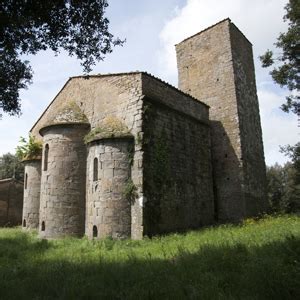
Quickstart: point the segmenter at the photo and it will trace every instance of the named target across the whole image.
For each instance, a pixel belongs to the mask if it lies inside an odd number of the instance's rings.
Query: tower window
[[[98,179],[98,158],[94,158],[93,169],[93,181],[97,181]]]
[[[23,223],[23,227],[26,227],[26,220],[24,218]]]
[[[98,236],[98,231],[97,226],[94,225],[93,228],[93,236],[94,238]]]
[[[41,231],[45,231],[45,222],[43,221],[41,225]]]
[[[49,149],[49,145],[47,144],[45,145],[44,154],[44,171],[47,171],[48,167],[48,159]]]
[[[26,172],[25,177],[24,188],[27,189],[27,187],[28,175]]]

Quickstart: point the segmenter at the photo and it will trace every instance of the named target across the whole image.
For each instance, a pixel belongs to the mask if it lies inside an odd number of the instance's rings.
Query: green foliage
[[[128,179],[128,180],[124,188],[123,192],[123,196],[127,199],[129,203],[134,204],[135,200],[137,197],[137,188],[133,182],[132,179]]]
[[[16,151],[16,156],[17,156],[19,160],[30,159],[38,158],[41,156],[42,152],[42,143],[36,140],[33,136],[29,136],[28,143],[24,137],[21,137],[19,143],[21,143],[17,146]]]
[[[283,166],[276,164],[273,166],[267,168],[268,199],[272,212],[300,212],[300,185],[296,182],[297,174],[296,170],[292,163],[287,163]]]
[[[0,179],[10,178],[14,178],[22,181],[24,177],[24,166],[18,158],[17,156],[10,153],[5,153],[7,154],[3,154],[0,158]]]
[[[277,58],[273,58],[273,52],[269,50],[263,55],[260,58],[263,67],[268,67],[272,65],[276,62],[279,62],[270,73],[275,83],[279,84],[282,87],[287,87],[292,92],[299,92],[300,88],[300,64],[299,55],[300,33],[300,2],[297,0],[290,0],[285,7],[286,13],[284,17],[284,21],[287,21],[289,26],[287,32],[280,34],[275,45],[277,48],[281,49],[282,53]],[[286,103],[281,106],[281,109],[286,112],[292,112],[299,115],[300,111],[299,95],[291,93],[286,99]]]
[[[109,239],[93,240],[69,238],[58,240],[40,240],[33,234],[16,229],[0,229],[0,299],[175,299],[298,299],[300,287],[299,268],[300,246],[300,218],[296,216],[286,216],[268,217],[258,220],[249,219],[239,226],[225,225],[189,232],[185,234],[176,234],[139,241],[129,240],[118,241]]]
[[[0,75],[1,79],[0,90],[0,107],[3,111],[12,114],[20,114],[20,107],[19,90],[27,87],[32,78],[32,70],[28,62],[22,60],[21,55],[35,54],[39,51],[44,50],[51,49],[57,54],[63,49],[71,56],[75,56],[82,61],[82,65],[85,72],[90,72],[92,67],[95,63],[104,59],[105,55],[112,52],[112,48],[117,45],[121,45],[125,42],[113,37],[109,30],[109,21],[105,16],[105,11],[108,6],[108,0],[78,1],[63,0],[51,1],[46,1],[36,0],[34,1],[0,0],[0,17],[1,21],[0,30],[0,41],[1,45],[0,60]]]

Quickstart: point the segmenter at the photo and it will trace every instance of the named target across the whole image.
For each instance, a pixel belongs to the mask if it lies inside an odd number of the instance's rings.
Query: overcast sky
[[[107,15],[111,23],[110,31],[120,38],[126,38],[126,42],[123,47],[115,48],[114,52],[106,57],[105,61],[97,64],[92,73],[109,73],[131,71],[146,71],[172,84],[177,86],[177,72],[174,45],[184,39],[223,19],[229,17],[253,44],[254,55],[258,93],[262,123],[264,146],[267,166],[276,162],[283,163],[287,160],[279,151],[279,145],[294,144],[299,140],[299,130],[297,126],[297,119],[295,115],[283,113],[279,108],[287,92],[273,84],[267,70],[261,68],[258,58],[268,48],[272,49],[279,32],[285,31],[287,24],[283,23],[284,7],[287,0],[153,0],[110,0]],[[19,118],[4,115],[0,123],[0,155],[9,152],[14,153],[20,136],[27,137],[31,127],[70,76],[79,75],[83,72],[79,62],[63,53],[55,57],[51,51],[46,51],[34,56],[25,57],[30,61],[34,71],[33,84],[26,90],[21,92],[22,106],[22,114]]]

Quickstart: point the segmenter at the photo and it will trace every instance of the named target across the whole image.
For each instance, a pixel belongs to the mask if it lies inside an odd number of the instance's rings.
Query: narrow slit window
[[[24,188],[27,189],[28,176],[27,172],[25,175],[25,179]]]
[[[94,225],[93,228],[93,238],[97,237],[98,235],[98,231],[97,226]]]
[[[26,220],[24,218],[23,223],[23,227],[26,227]]]
[[[97,181],[98,179],[98,158],[94,158],[93,171],[93,181]]]
[[[41,231],[45,231],[45,222],[43,221],[41,225]]]
[[[48,161],[49,149],[49,145],[47,144],[45,145],[44,154],[44,171],[47,171],[48,167]]]

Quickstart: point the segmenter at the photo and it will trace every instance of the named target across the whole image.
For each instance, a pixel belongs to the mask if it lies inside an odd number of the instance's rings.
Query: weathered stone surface
[[[23,229],[38,229],[39,223],[40,196],[41,180],[41,159],[37,160],[30,160],[24,161],[25,166],[24,175],[25,173],[24,180],[25,180],[24,185],[24,197],[23,210],[22,225]]]
[[[155,105],[150,98],[145,102],[144,129],[144,158],[143,162],[144,168],[144,195],[147,200],[144,207],[144,234],[152,236],[156,234],[198,228],[204,225],[212,224],[214,220],[214,204],[210,144],[210,129],[203,119],[198,120],[187,115],[183,115],[179,111],[173,110],[166,106]],[[209,110],[206,106],[202,105],[203,110]],[[166,93],[165,99],[169,98]]]

